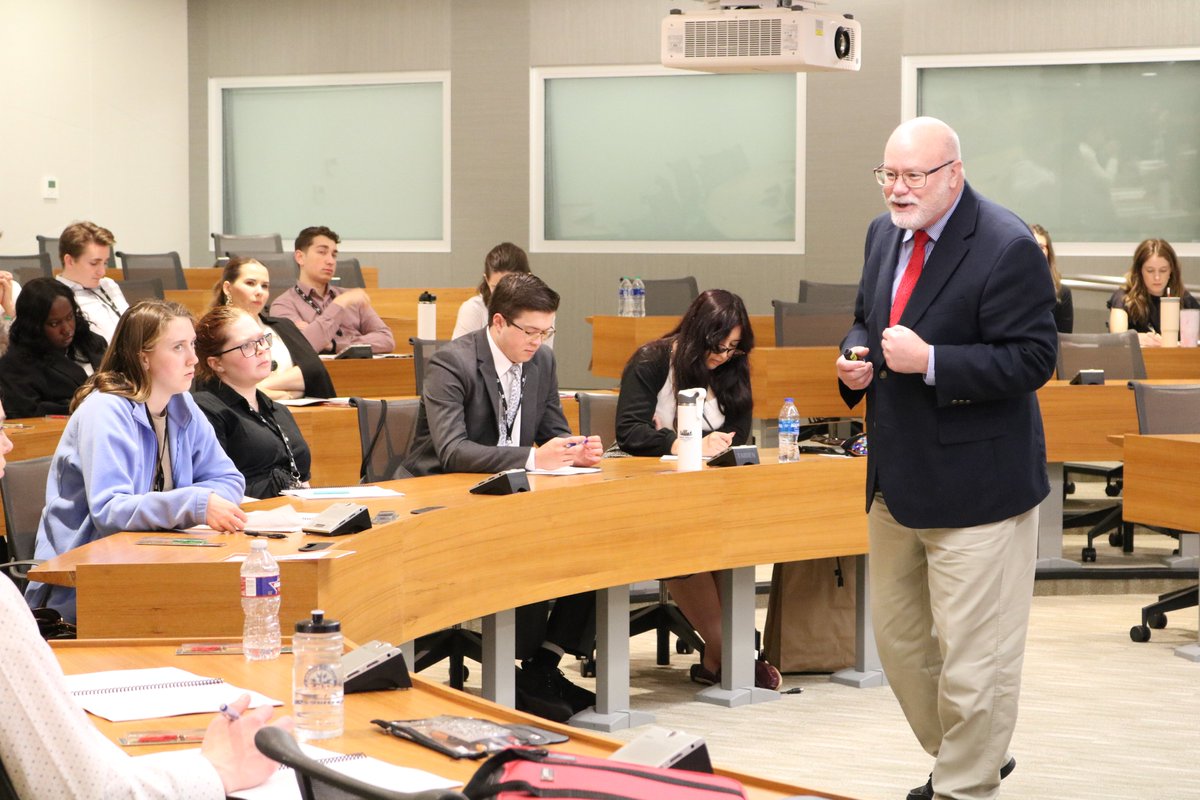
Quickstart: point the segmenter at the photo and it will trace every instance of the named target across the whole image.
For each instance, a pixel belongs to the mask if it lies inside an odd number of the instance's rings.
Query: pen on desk
[[[222,704],[219,708],[220,713],[225,716],[231,723],[240,719],[240,714],[235,710],[229,707],[228,704]]]
[[[259,537],[274,539],[287,539],[287,534],[276,532],[269,532],[249,530],[242,531],[248,536]]]

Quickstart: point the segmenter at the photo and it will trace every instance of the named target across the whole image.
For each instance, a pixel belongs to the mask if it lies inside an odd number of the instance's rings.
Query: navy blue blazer
[[[1048,494],[1044,435],[1035,391],[1053,375],[1058,338],[1052,313],[1056,294],[1042,255],[1028,228],[1015,214],[978,196],[965,184],[962,196],[930,256],[900,321],[934,348],[935,386],[926,385],[921,374],[895,374],[888,370],[881,351],[881,333],[888,325],[891,289],[904,231],[893,225],[887,213],[873,220],[869,227],[854,322],[842,347],[867,346],[875,377],[865,390],[855,391],[838,382],[843,397],[851,408],[866,394],[868,443],[867,510],[877,490],[882,493],[894,518],[908,528],[966,527],[1000,521],[1032,509]]]

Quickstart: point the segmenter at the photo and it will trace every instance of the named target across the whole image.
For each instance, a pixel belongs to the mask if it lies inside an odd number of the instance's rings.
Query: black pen
[[[246,530],[242,531],[248,536],[259,537],[274,539],[286,539],[288,534],[275,532],[267,532],[259,531]]]

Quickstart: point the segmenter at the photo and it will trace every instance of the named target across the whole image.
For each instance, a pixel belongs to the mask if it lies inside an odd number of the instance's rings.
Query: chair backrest
[[[53,275],[53,271],[61,267],[61,261],[59,253],[59,237],[49,237],[37,235],[39,254],[42,260],[42,266],[48,275]]]
[[[616,440],[616,427],[615,423],[618,399],[618,394],[603,393],[577,392],[575,396],[579,406],[579,433],[585,436],[598,435],[605,447],[611,446]]]
[[[275,726],[268,726],[260,729],[255,736],[255,745],[261,753],[294,771],[302,800],[468,800],[463,794],[450,790],[430,790],[414,793],[402,792],[369,784],[344,774],[304,754],[291,734]]]
[[[351,401],[357,412],[362,458],[359,477],[365,482],[375,482],[412,476],[401,466],[413,439],[420,405],[420,399],[380,400],[355,397]]]
[[[699,294],[697,280],[693,275],[681,278],[645,280],[645,312],[647,316],[680,316],[684,313]]]
[[[36,458],[8,462],[4,474],[0,479],[0,497],[6,521],[9,556],[12,560],[30,560],[34,558],[37,532],[44,504],[47,481],[52,455]],[[23,576],[27,568],[14,568],[9,574],[23,592],[25,583]]]
[[[8,256],[0,256],[0,270],[8,271],[14,275],[19,283],[23,284],[36,277],[52,277],[52,273],[45,269],[45,263],[43,257],[39,254],[32,255]]]
[[[241,235],[211,233],[214,243],[214,254],[218,259],[224,256],[243,255],[255,255],[261,253],[283,253],[281,234]]]
[[[414,362],[415,387],[418,395],[422,395],[425,372],[431,357],[442,347],[452,340],[433,340],[411,337],[409,340],[413,348]]]
[[[121,252],[117,254],[121,262],[123,274],[126,280],[153,278],[159,278],[164,289],[184,290],[188,288],[179,253],[172,251],[159,254],[132,254]]]
[[[854,319],[853,304],[795,303],[779,300],[773,300],[775,324],[775,345],[781,347],[838,345],[846,335]]]
[[[797,301],[801,303],[820,304],[852,304],[856,301],[858,289],[857,284],[839,284],[815,282],[800,280]]]
[[[365,288],[365,284],[359,260],[356,258],[347,258],[343,259],[338,259],[335,274],[339,279],[337,285],[343,288]]]
[[[294,253],[261,253],[247,252],[236,254],[241,256],[253,258],[263,265],[268,270],[270,285],[269,300],[273,300],[285,291],[295,285],[298,279],[298,266],[295,261]]]
[[[1140,434],[1200,434],[1200,385],[1152,385],[1135,381],[1130,383],[1134,391]]]
[[[140,277],[134,280],[124,280],[121,284],[121,291],[127,302],[131,306],[140,301],[153,299],[164,300],[165,296],[162,279],[158,277]]]
[[[1144,380],[1147,376],[1137,333],[1132,330],[1116,334],[1095,334],[1083,333],[1058,335],[1057,375],[1060,380],[1070,380],[1080,371],[1086,369],[1104,369],[1106,380]]]

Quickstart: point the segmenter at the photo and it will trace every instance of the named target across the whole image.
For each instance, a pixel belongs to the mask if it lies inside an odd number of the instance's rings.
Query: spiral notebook
[[[282,702],[258,693],[228,684],[219,679],[207,677],[173,667],[107,671],[66,676],[67,688],[85,710],[114,722],[120,722],[197,713],[215,713],[222,704],[232,703],[243,693],[251,695],[251,707],[266,705],[281,706]]]

